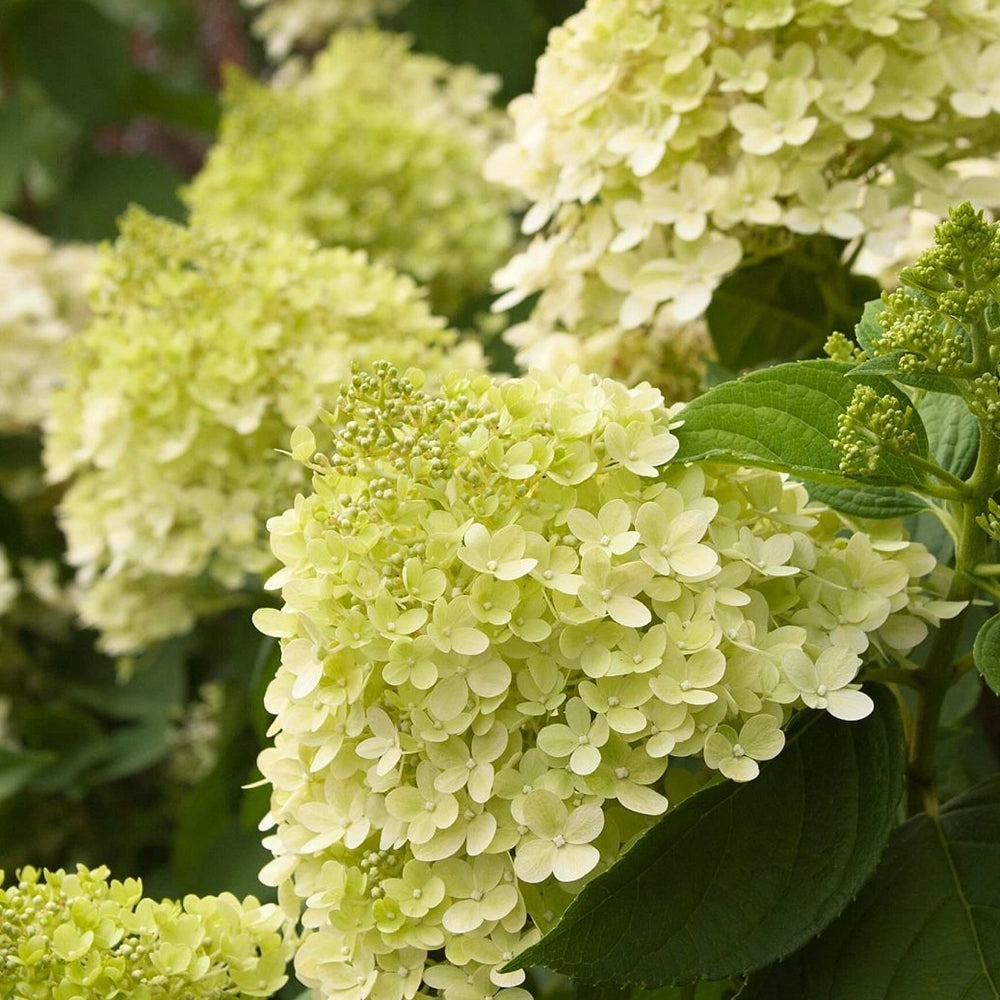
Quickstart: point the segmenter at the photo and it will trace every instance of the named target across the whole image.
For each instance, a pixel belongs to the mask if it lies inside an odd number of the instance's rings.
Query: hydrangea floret
[[[523,365],[565,364],[566,343],[554,350],[548,339],[566,333],[579,339],[579,361],[588,367],[632,381],[635,332],[650,337],[654,353],[676,328],[701,318],[721,280],[736,268],[787,252],[801,239],[816,234],[875,247],[884,258],[907,233],[913,212],[943,215],[947,205],[967,197],[986,205],[1000,204],[995,167],[962,169],[997,150],[1000,104],[988,70],[1000,48],[1000,9],[927,0],[799,0],[710,4],[702,0],[593,0],[553,32],[539,62],[534,90],[509,105],[517,137],[490,157],[486,175],[514,186],[532,202],[522,227],[534,240],[495,275],[501,310],[539,291],[531,317],[508,332]]]
[[[482,178],[484,158],[508,133],[506,117],[490,104],[500,81],[469,66],[453,66],[434,56],[410,52],[405,37],[371,30],[339,32],[308,69],[293,63],[269,86],[234,71],[228,79],[219,138],[185,196],[194,213],[209,222],[233,221],[307,233],[324,244],[359,248],[427,286],[436,311],[452,316],[468,298],[488,292],[490,274],[510,251],[515,231],[509,215],[515,200],[509,190]]]
[[[100,631],[104,648],[115,653],[145,648],[150,642],[186,631],[196,618],[273,566],[263,525],[307,479],[302,467],[281,454],[292,428],[312,421],[355,363],[387,356],[402,366],[419,363],[438,375],[454,366],[483,364],[477,344],[456,345],[456,334],[430,312],[419,288],[409,279],[368,261],[362,252],[320,247],[308,237],[286,233],[213,231],[201,225],[184,227],[135,210],[125,216],[118,241],[104,253],[93,323],[70,345],[66,385],[54,395],[44,457],[51,480],[71,480],[58,512],[68,545],[68,561],[76,568],[81,618]]]
[[[0,999],[5,1000],[105,1000],[112,997],[133,997],[148,1000],[223,1000],[270,996],[287,981],[285,971],[293,943],[280,907],[248,896],[241,900],[229,893],[209,897],[185,896],[181,902],[143,897],[139,879],[112,880],[106,867],[90,869],[79,864],[73,872],[22,868],[15,883],[5,886],[0,872]]]
[[[804,488],[777,473],[675,463],[677,411],[648,383],[635,388],[575,371],[498,382],[486,375],[452,373],[437,393],[421,389],[422,375],[380,362],[345,385],[321,428],[296,431],[295,452],[313,472],[312,489],[269,524],[284,607],[258,610],[257,628],[281,639],[282,663],[264,698],[274,721],[258,766],[273,788],[265,844],[275,856],[260,876],[304,927],[296,975],[323,998],[410,1000],[428,986],[451,1000],[495,995],[523,1000],[522,974],[501,971],[510,958],[552,925],[574,894],[669,806],[663,779],[672,758],[693,758],[737,781],[751,780],[784,747],[783,727],[796,708],[813,707],[847,720],[862,718],[873,706],[857,681],[863,662],[882,659],[906,666],[908,653],[941,617],[957,613],[927,582],[936,560],[892,521],[869,533],[809,498]]]
[[[244,8],[258,11],[253,23],[253,31],[264,43],[268,56],[275,61],[284,60],[295,50],[316,48],[324,44],[337,29],[365,26],[374,23],[378,17],[392,15],[404,6],[408,0],[242,0]]]
[[[45,237],[13,219],[0,215],[0,433],[14,433],[35,428],[43,421],[50,393],[61,377],[64,347],[67,340],[83,326],[87,317],[87,288],[96,266],[96,248],[78,244],[54,245]]]

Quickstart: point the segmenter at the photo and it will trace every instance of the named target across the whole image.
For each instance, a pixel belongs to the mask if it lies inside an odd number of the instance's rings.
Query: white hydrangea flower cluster
[[[128,652],[190,628],[195,618],[272,566],[263,525],[305,481],[304,470],[279,454],[294,426],[312,421],[355,364],[387,356],[401,365],[422,364],[434,372],[483,363],[477,344],[456,344],[456,334],[433,316],[414,282],[343,248],[323,249],[305,235],[217,231],[200,226],[184,227],[134,209],[123,218],[119,240],[105,252],[91,326],[69,346],[67,384],[54,395],[44,457],[52,481],[72,479],[58,510],[79,587],[82,620],[98,629],[108,652]]]
[[[358,27],[372,24],[379,16],[390,16],[405,6],[407,0],[242,0],[246,8],[259,11],[253,23],[253,32],[263,40],[268,56],[275,61],[282,61],[296,49],[317,47],[325,43],[334,32],[343,28]]]
[[[17,883],[4,887],[0,871],[0,1000],[24,1000],[43,997],[55,1000],[104,1000],[111,997],[133,997],[148,1000],[243,1000],[271,995],[287,981],[285,970],[292,946],[281,909],[275,904],[262,904],[251,895],[242,900],[228,893],[207,897],[187,896],[180,902],[143,898],[140,880],[109,880],[109,869],[78,866],[74,872],[21,869]]]
[[[452,316],[468,298],[488,291],[490,274],[511,250],[515,231],[510,215],[515,199],[509,190],[484,180],[482,170],[486,157],[509,133],[507,117],[490,105],[500,80],[468,66],[453,66],[434,56],[411,52],[405,37],[371,30],[339,32],[307,71],[293,64],[270,86],[234,72],[228,81],[219,138],[185,196],[195,216],[210,222],[240,222],[308,233],[325,245],[354,247],[426,284],[435,310]]]
[[[53,246],[48,239],[14,219],[0,215],[0,433],[15,433],[37,427],[44,417],[50,392],[60,379],[64,346],[67,339],[81,328],[87,318],[87,288],[96,265],[96,247],[81,245]]]
[[[451,375],[438,395],[419,390],[420,378],[380,363],[341,389],[324,448],[309,428],[295,431],[292,452],[313,470],[313,491],[269,523],[284,606],[257,611],[256,627],[282,641],[282,663],[265,696],[275,744],[261,753],[258,766],[273,789],[265,843],[275,856],[260,875],[304,926],[295,968],[302,983],[335,1000],[410,1000],[427,986],[454,1000],[493,996],[523,1000],[522,974],[500,968],[556,919],[574,893],[669,806],[661,782],[671,757],[697,757],[735,781],[749,780],[782,749],[789,712],[806,705],[850,721],[868,715],[873,704],[855,681],[864,657],[900,659],[941,619],[958,611],[926,588],[935,559],[890,523],[873,535],[856,530],[778,473],[669,464],[679,445],[660,391],[572,373],[496,382],[486,375]]]
[[[798,238],[818,233],[887,247],[905,235],[914,209],[941,215],[955,199],[1000,205],[996,171],[965,177],[950,170],[950,161],[995,153],[1000,142],[1000,91],[992,68],[1000,62],[1000,8],[990,4],[936,0],[743,0],[722,4],[700,0],[589,0],[584,9],[550,34],[548,49],[539,62],[534,91],[509,105],[517,136],[487,162],[487,176],[515,186],[533,203],[522,226],[534,241],[495,275],[501,309],[541,291],[530,319],[510,333],[523,365],[546,362],[546,338],[561,331],[611,342],[630,331],[651,329],[658,337],[703,315],[719,282],[736,268],[787,251]],[[629,373],[631,351],[621,347],[612,370]]]

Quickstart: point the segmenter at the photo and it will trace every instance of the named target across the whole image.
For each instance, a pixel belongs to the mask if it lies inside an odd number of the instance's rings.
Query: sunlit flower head
[[[582,341],[577,360],[604,374],[620,373],[596,364],[617,354],[606,346],[689,323],[703,315],[715,289],[735,268],[792,250],[809,236],[864,242],[870,233],[883,258],[905,237],[914,213],[941,214],[948,203],[968,197],[983,205],[1000,205],[995,170],[962,172],[952,164],[995,153],[1000,94],[990,67],[1000,63],[1000,9],[921,0],[888,0],[878,3],[801,0],[707,4],[701,0],[593,0],[553,32],[538,64],[534,92],[517,97],[509,107],[517,137],[489,157],[486,175],[517,188],[531,203],[522,227],[534,240],[494,275],[501,309],[541,292],[528,319],[510,332],[520,359],[531,364],[554,356],[546,341],[567,335]]]
[[[552,923],[583,883],[615,860],[628,842],[669,807],[662,779],[672,758],[693,757],[736,781],[751,780],[784,747],[783,727],[794,710],[811,706],[854,719],[871,709],[857,679],[864,659],[903,661],[941,607],[924,582],[935,561],[891,523],[871,539],[777,473],[675,463],[677,409],[667,409],[660,391],[569,371],[498,382],[485,375],[453,373],[438,392],[421,390],[421,377],[381,362],[343,387],[321,427],[296,430],[293,449],[313,472],[312,489],[269,523],[283,607],[257,611],[257,628],[281,639],[282,663],[265,696],[274,742],[258,759],[272,792],[265,844],[275,856],[261,874],[305,928],[296,974],[323,997],[412,999],[424,986],[440,989],[447,1000],[489,996],[523,1000],[522,975],[502,972],[505,962]]]

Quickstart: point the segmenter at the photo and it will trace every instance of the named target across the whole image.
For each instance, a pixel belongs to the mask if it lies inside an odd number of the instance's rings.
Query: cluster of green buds
[[[882,452],[905,455],[913,449],[916,440],[911,427],[914,410],[910,403],[930,391],[962,398],[982,433],[1000,440],[1000,299],[996,288],[1000,272],[1000,231],[967,202],[952,210],[948,218],[936,227],[934,244],[900,274],[901,287],[883,296],[878,308],[871,311],[870,322],[858,328],[862,347],[850,350],[841,337],[832,339],[827,349],[835,359],[856,362],[860,372],[889,373],[909,389],[910,397],[897,390],[887,395],[865,384],[857,385],[851,405],[841,419],[835,445],[842,455],[841,471],[848,475],[872,474]]]
[[[21,869],[16,883],[5,887],[0,872],[0,999],[5,1000],[100,1000],[117,997],[139,1000],[234,1000],[270,996],[284,984],[293,940],[285,931],[285,919],[277,904],[262,904],[251,895],[242,900],[228,893],[209,897],[186,896],[181,902],[143,898],[140,880],[110,880],[107,867],[89,869],[79,864],[74,872]]]

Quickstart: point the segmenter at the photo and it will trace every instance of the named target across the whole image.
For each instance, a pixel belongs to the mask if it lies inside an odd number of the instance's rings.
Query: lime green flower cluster
[[[90,870],[79,864],[74,872],[21,869],[17,883],[4,888],[0,872],[0,993],[1,1000],[104,1000],[115,997],[149,1000],[218,1000],[269,996],[283,985],[292,942],[285,932],[285,919],[277,904],[261,904],[252,895],[240,900],[228,892],[216,897],[186,896],[182,902],[143,898],[141,882],[134,879],[110,880],[107,867]]]
[[[96,248],[82,245],[53,246],[49,240],[13,219],[0,215],[0,433],[14,433],[38,426],[44,417],[50,392],[59,380],[62,369],[62,354],[66,340],[82,326],[87,316],[86,290],[96,264]]]
[[[539,290],[542,294],[529,320],[509,334],[523,364],[548,364],[552,352],[545,340],[561,330],[583,338],[581,359],[589,367],[629,371],[628,352],[615,344],[625,331],[647,330],[655,340],[703,314],[721,280],[739,266],[787,251],[798,238],[817,233],[870,244],[885,257],[907,230],[911,213],[919,208],[941,215],[948,204],[969,196],[981,204],[1000,204],[995,168],[982,175],[952,166],[957,161],[994,153],[1000,145],[1000,9],[993,5],[922,0],[744,0],[723,4],[694,0],[589,0],[584,10],[553,31],[538,67],[534,92],[511,102],[517,138],[496,152],[487,163],[487,176],[514,185],[533,202],[523,226],[536,239],[495,275],[503,309]]]
[[[422,392],[419,376],[380,363],[341,389],[323,448],[310,428],[295,431],[292,452],[313,470],[313,491],[268,523],[285,607],[257,611],[257,628],[282,640],[282,663],[265,696],[275,743],[258,760],[273,789],[265,843],[275,856],[262,873],[289,911],[299,908],[304,931],[295,966],[301,982],[336,1000],[410,1000],[426,985],[451,1000],[488,996],[522,999],[521,973],[502,973],[503,964],[556,919],[574,893],[669,805],[661,782],[671,757],[696,757],[737,782],[749,780],[784,747],[783,727],[793,709],[808,705],[849,721],[868,715],[873,703],[855,682],[864,658],[881,657],[902,661],[938,619],[958,612],[926,587],[936,562],[922,546],[905,540],[898,524],[880,524],[877,536],[857,530],[777,473],[674,464],[678,410],[666,409],[659,391],[570,372],[497,382],[485,375],[452,374],[439,394]]]
[[[323,249],[305,235],[216,231],[200,226],[185,227],[133,210],[124,219],[118,241],[105,253],[92,324],[70,346],[66,385],[54,395],[44,457],[51,480],[72,480],[58,510],[80,589],[79,607],[84,621],[100,630],[106,650],[124,653],[189,628],[197,614],[213,609],[220,596],[238,590],[271,565],[263,523],[306,481],[302,468],[277,454],[294,426],[312,421],[354,364],[385,356],[402,365],[421,364],[438,373],[453,366],[483,364],[477,345],[456,346],[456,334],[430,313],[415,283],[344,248]]]
[[[391,15],[403,7],[408,0],[243,0],[243,6],[260,11],[253,23],[253,32],[263,40],[269,57],[276,61],[283,60],[296,49],[318,47],[327,41],[334,31],[347,27],[358,27],[373,23],[378,17]]]
[[[469,297],[488,290],[489,276],[512,247],[511,193],[481,177],[484,159],[507,133],[505,116],[489,104],[499,81],[468,66],[454,67],[433,56],[410,53],[405,37],[372,31],[339,32],[306,72],[293,65],[270,87],[234,72],[228,82],[219,140],[210,151],[204,169],[187,190],[187,201],[195,215],[209,222],[234,221],[308,233],[325,245],[357,247],[428,286],[435,311],[452,316]]]

